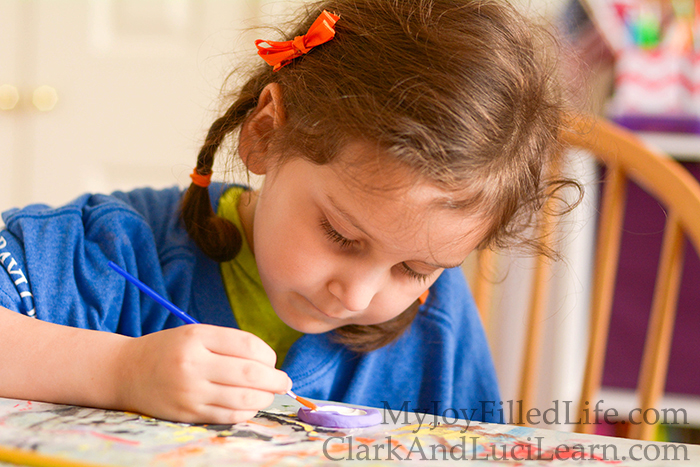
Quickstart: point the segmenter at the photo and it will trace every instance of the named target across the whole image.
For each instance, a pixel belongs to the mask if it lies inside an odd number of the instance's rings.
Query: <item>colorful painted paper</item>
[[[273,405],[248,422],[235,425],[191,425],[158,420],[129,413],[0,398],[0,459],[12,460],[12,452],[33,453],[39,459],[56,458],[79,463],[115,466],[170,466],[174,467],[240,465],[336,465],[340,462],[359,462],[366,465],[388,465],[407,460],[418,461],[421,466],[469,461],[468,465],[485,465],[495,461],[504,466],[576,465],[597,466],[691,465],[700,461],[700,446],[681,445],[676,451],[681,461],[636,461],[628,457],[631,452],[643,457],[645,447],[652,454],[663,450],[666,445],[505,425],[489,424],[450,419],[449,414],[438,416],[385,410],[382,424],[366,429],[327,429],[302,423],[296,416],[299,405],[289,398],[278,396]],[[35,465],[53,465],[48,461]],[[631,448],[637,444],[641,447],[635,451]]]

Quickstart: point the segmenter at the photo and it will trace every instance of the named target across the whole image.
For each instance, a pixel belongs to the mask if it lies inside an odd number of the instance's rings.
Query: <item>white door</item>
[[[225,77],[240,60],[240,52],[254,53],[253,34],[242,29],[259,23],[261,2],[254,0],[86,0],[64,1],[40,0],[0,0],[0,85],[11,85],[18,90],[21,99],[14,108],[0,111],[0,210],[37,201],[57,206],[86,191],[106,192],[145,185],[154,186],[186,185],[207,129],[221,109],[219,94]]]

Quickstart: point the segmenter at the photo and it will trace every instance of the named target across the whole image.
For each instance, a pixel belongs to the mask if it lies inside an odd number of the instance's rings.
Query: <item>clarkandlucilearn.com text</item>
[[[350,436],[340,436],[327,438],[323,444],[323,453],[326,458],[333,461],[348,460],[354,461],[453,460],[457,461],[474,460],[502,461],[507,460],[523,461],[580,460],[593,460],[609,462],[631,461],[666,461],[689,460],[687,446],[682,444],[648,444],[638,443],[626,448],[619,447],[613,444],[585,443],[560,444],[553,447],[543,447],[543,437],[526,437],[525,442],[509,443],[490,443],[484,446],[478,443],[483,437],[465,435],[453,444],[447,445],[439,443],[431,444],[417,436],[408,441],[403,437],[400,442],[391,436],[369,442],[359,441]]]

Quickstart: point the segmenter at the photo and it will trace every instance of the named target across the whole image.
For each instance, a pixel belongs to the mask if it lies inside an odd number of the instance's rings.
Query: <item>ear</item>
[[[274,161],[269,152],[269,142],[274,131],[283,126],[286,120],[283,103],[282,91],[279,83],[270,83],[261,92],[256,109],[246,120],[241,127],[239,139],[239,155],[248,169],[255,174],[262,175],[266,173],[269,164]]]

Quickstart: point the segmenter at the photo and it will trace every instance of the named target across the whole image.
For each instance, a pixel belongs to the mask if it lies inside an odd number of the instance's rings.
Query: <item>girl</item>
[[[308,6],[306,16],[284,42],[258,41],[262,62],[208,133],[188,190],[140,190],[110,195],[86,195],[59,209],[37,205],[4,213],[5,230],[0,232],[0,358],[0,396],[127,410],[184,422],[233,423],[246,420],[291,388],[307,397],[398,409],[490,420],[499,401],[496,379],[478,316],[458,266],[474,248],[516,243],[545,199],[569,181],[546,180],[543,175],[557,154],[562,115],[555,83],[541,54],[544,47],[532,26],[506,3],[486,0],[327,0]],[[249,171],[266,177],[260,190],[209,184],[214,158],[222,142],[236,136],[238,154]],[[106,267],[113,260],[206,325],[185,325]]]

